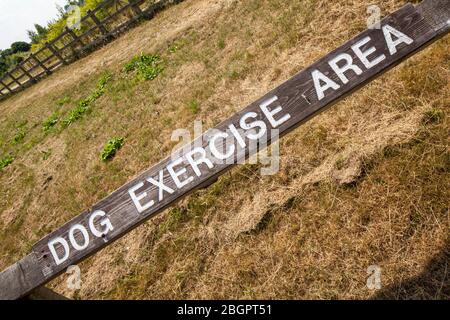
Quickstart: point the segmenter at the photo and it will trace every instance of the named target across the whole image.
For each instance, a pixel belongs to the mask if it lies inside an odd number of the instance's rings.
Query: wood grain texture
[[[423,1],[417,5],[417,9],[419,13],[423,16],[424,20],[438,33],[443,35],[447,33],[450,28],[450,0],[429,0]]]
[[[33,289],[46,283],[62,272],[69,266],[78,263],[100,250],[187,195],[214,182],[222,174],[233,167],[232,163],[217,164],[211,169],[206,166],[201,167],[202,175],[198,178],[184,158],[182,165],[186,170],[184,177],[191,176],[197,177],[190,183],[178,189],[166,168],[174,158],[168,157],[117,190],[36,243],[33,247],[32,253],[0,274],[0,299],[14,299],[25,295]],[[392,54],[386,44],[385,36],[381,30],[374,29],[365,31],[299,73],[214,128],[224,132],[232,124],[238,127],[242,116],[250,112],[255,112],[257,120],[263,121],[268,128],[273,128],[260,107],[263,102],[276,96],[278,105],[282,107],[283,114],[289,114],[290,118],[278,127],[280,138],[303,123],[387,71],[411,55],[432,42],[447,31],[442,31],[429,24],[413,5],[409,4],[384,19],[380,25],[390,25],[414,40],[411,44],[402,43],[397,46],[395,54]],[[89,219],[93,212],[100,210],[105,212],[114,229],[97,238],[89,233],[89,244],[82,250],[71,249],[69,258],[61,264],[56,264],[48,245],[49,241],[61,237],[69,240],[70,229],[75,225],[80,225],[89,231]],[[139,213],[129,194],[129,190],[139,182],[143,183],[136,193],[147,192],[149,198],[158,199],[158,190],[146,180],[150,178],[158,179],[160,171],[165,185],[177,191],[171,194],[167,193],[151,207]],[[348,54],[363,72],[359,74],[352,72],[347,72],[348,83],[344,84],[330,66],[329,61],[340,54]],[[378,55],[384,55],[385,59],[372,68],[367,68],[351,47],[367,37],[371,40],[360,48],[364,51],[373,46],[377,49],[370,59]],[[327,90],[323,99],[319,99],[311,74],[314,70],[318,70],[341,86],[336,90]],[[209,130],[196,140],[190,146],[201,146],[210,152],[210,141],[214,132]],[[254,154],[257,150],[248,146],[233,155],[235,160]],[[73,233],[76,242],[83,243],[82,233]],[[64,252],[63,246],[55,246],[58,255]],[[272,142],[269,136],[268,145]],[[94,224],[98,227],[98,221]]]

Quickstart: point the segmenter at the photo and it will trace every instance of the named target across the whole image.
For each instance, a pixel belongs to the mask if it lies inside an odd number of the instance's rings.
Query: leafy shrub
[[[48,32],[47,28],[44,27],[38,24],[34,24],[34,29],[36,30],[28,30],[27,32],[28,36],[32,43],[34,45],[40,42],[40,41],[44,41],[46,36]]]
[[[14,160],[14,157],[13,157],[9,155],[7,156],[2,159],[0,159],[0,169],[2,169],[6,167],[11,164]]]
[[[156,78],[163,70],[162,64],[162,60],[159,55],[154,55],[141,53],[140,55],[135,57],[129,62],[124,66],[124,71],[128,73],[136,70],[137,78],[141,80],[152,80]]]
[[[125,138],[112,138],[107,142],[102,151],[100,155],[101,160],[105,162],[115,156],[116,152],[123,146]]]

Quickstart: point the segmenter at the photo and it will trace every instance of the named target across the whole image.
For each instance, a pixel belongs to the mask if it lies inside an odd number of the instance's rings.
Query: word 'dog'
[[[48,247],[55,261],[56,265],[60,265],[69,258],[71,250],[81,251],[85,249],[89,246],[91,235],[95,237],[100,238],[105,236],[114,229],[109,219],[104,211],[93,211],[88,220],[88,228],[81,224],[76,224],[72,225],[68,232],[68,239],[61,236],[55,238],[48,242]]]

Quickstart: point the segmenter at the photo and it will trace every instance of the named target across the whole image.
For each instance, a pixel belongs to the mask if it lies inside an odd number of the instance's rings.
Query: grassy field
[[[450,298],[449,171],[450,40],[447,36],[281,140],[281,170],[274,176],[260,176],[260,165],[239,165],[207,189],[199,191],[81,264],[83,285],[79,291],[68,290],[64,274],[49,285],[55,290],[72,298],[130,299],[189,298],[295,298],[299,299]],[[322,1],[318,0],[188,0],[163,12],[154,19],[135,28],[119,39],[0,104],[0,270],[28,253],[35,242],[170,153],[177,143],[170,140],[172,131],[178,128],[193,130],[193,120],[202,120],[204,129],[211,128],[367,27],[367,2],[359,0]],[[377,291],[366,288],[367,268],[377,264],[381,269],[382,289]],[[403,1],[383,1],[383,14],[401,8]]]

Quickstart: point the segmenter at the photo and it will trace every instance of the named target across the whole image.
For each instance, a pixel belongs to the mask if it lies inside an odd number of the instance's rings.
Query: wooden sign
[[[143,173],[55,231],[43,238],[33,246],[32,253],[0,274],[0,298],[12,299],[25,295],[38,286],[44,284],[62,272],[69,266],[80,262],[195,190],[209,185],[238,161],[255,153],[260,140],[266,136],[267,145],[273,142],[269,132],[277,129],[281,137],[309,119],[391,68],[415,52],[449,31],[450,14],[447,0],[426,0],[416,7],[409,4],[382,20],[379,29],[368,29],[265,95],[212,130],[208,131],[174,156],[169,157]]]

